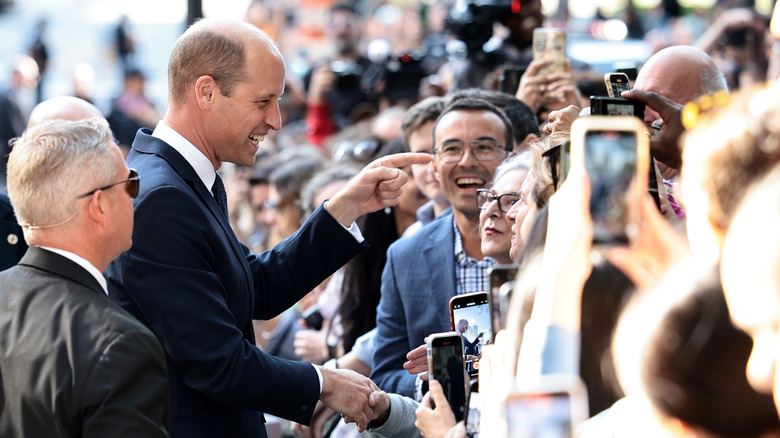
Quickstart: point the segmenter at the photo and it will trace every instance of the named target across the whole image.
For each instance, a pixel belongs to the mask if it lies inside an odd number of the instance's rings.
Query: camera
[[[414,99],[419,95],[420,82],[429,74],[424,67],[425,51],[410,51],[396,57],[391,57],[384,61],[374,63],[367,69],[360,86],[365,90],[370,90],[375,93],[393,100]]]
[[[337,76],[334,86],[334,88],[343,91],[351,91],[359,88],[360,84],[360,79],[363,74],[363,68],[358,64],[354,62],[340,61],[334,61],[330,63],[330,68]]]

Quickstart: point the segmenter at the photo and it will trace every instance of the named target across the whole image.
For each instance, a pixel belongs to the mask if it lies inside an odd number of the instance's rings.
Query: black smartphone
[[[499,78],[499,91],[510,94],[514,96],[517,92],[522,75],[526,72],[526,68],[513,67],[505,67],[502,74]]]
[[[575,437],[575,429],[588,418],[588,408],[587,391],[581,379],[575,375],[543,375],[538,385],[527,391],[511,393],[506,400],[506,415],[509,434],[509,438],[556,437],[565,438]]]
[[[428,366],[430,378],[437,380],[442,386],[444,394],[448,401],[457,422],[464,419],[466,407],[466,374],[464,364],[464,348],[463,337],[457,332],[431,334],[427,338],[427,352]]]
[[[491,318],[493,335],[505,326],[505,314],[501,312],[500,297],[499,292],[502,285],[508,282],[513,281],[517,273],[519,265],[499,265],[494,267],[488,268],[488,273],[490,284]]]
[[[483,346],[493,343],[493,332],[491,302],[488,292],[477,292],[453,297],[450,301],[450,317],[452,330],[460,334],[463,338],[465,358],[465,366],[469,376],[477,378],[479,369],[479,362],[481,358]]]
[[[623,98],[616,97],[594,96],[590,96],[591,115],[618,116],[634,116],[643,121],[644,115],[645,105],[640,102]]]
[[[572,126],[572,166],[576,163],[584,166],[590,179],[591,189],[590,209],[593,222],[593,243],[628,243],[628,237],[638,229],[638,212],[629,209],[629,205],[639,205],[639,202],[630,202],[643,194],[648,184],[649,139],[645,132],[644,122],[635,117],[604,117],[593,116],[576,119]]]
[[[321,330],[323,326],[324,318],[322,315],[318,306],[315,306],[311,308],[306,310],[301,316],[304,321],[306,328],[317,331]]]
[[[606,73],[604,77],[604,81],[609,95],[609,97],[622,97],[622,92],[630,90],[630,84],[628,76],[624,73],[611,72],[613,73]]]

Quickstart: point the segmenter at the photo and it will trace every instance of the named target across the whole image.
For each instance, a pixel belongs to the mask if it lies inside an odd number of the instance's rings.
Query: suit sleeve
[[[83,409],[83,436],[97,438],[103,437],[120,438],[130,437],[145,438],[168,437],[170,432],[170,419],[168,385],[164,355],[158,341],[146,330],[132,330],[119,335],[107,345],[93,367],[87,379],[87,383],[82,392]]]
[[[396,280],[397,276],[393,245],[389,250],[386,264],[382,274],[380,302],[377,309],[377,333],[375,339],[375,349],[373,357],[373,367],[371,378],[381,389],[387,392],[400,394],[409,397],[414,397],[415,382],[416,377],[403,368],[403,364],[406,360],[406,355],[411,349],[408,334],[408,327],[402,302]]]
[[[222,404],[261,411],[302,423],[308,423],[320,393],[317,373],[310,364],[283,360],[263,353],[249,340],[246,332],[251,331],[251,307],[254,294],[264,296],[262,307],[271,312],[293,302],[308,291],[297,290],[325,279],[314,279],[306,272],[318,269],[303,263],[292,263],[307,244],[317,245],[304,240],[283,244],[279,260],[267,254],[262,260],[253,258],[253,275],[270,278],[251,278],[240,255],[209,212],[191,192],[168,186],[152,190],[136,206],[133,248],[121,256],[111,271],[111,283],[120,283],[137,307],[141,317],[157,336],[186,386]],[[313,230],[303,235],[310,239]]]

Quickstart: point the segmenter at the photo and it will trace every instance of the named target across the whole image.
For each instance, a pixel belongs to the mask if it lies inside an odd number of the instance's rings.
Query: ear
[[[108,203],[110,201],[103,191],[98,191],[90,197],[86,207],[90,220],[101,228],[105,227],[108,221]]]
[[[219,88],[213,78],[207,74],[198,78],[195,83],[195,90],[196,100],[201,110],[210,111],[213,106],[217,93],[220,93]]]
[[[538,141],[539,137],[533,133],[529,133],[519,144],[515,144],[514,152],[520,152],[529,149],[529,145]]]

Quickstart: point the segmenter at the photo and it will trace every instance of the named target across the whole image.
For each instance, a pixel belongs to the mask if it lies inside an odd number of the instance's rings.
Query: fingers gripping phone
[[[630,91],[630,84],[628,76],[624,73],[614,73],[606,73],[604,77],[605,84],[608,92],[609,97],[621,97],[623,91]]]
[[[430,377],[438,381],[441,385],[457,422],[463,420],[466,410],[466,374],[464,364],[464,346],[462,336],[456,332],[430,334],[427,339],[427,350],[428,368]]]
[[[452,330],[460,334],[463,338],[465,358],[465,367],[470,377],[477,378],[479,369],[479,362],[481,358],[483,346],[493,342],[492,318],[491,301],[487,292],[477,292],[470,294],[466,294],[453,297],[450,301],[450,317]]]
[[[590,179],[591,187],[590,209],[593,222],[593,243],[626,243],[629,236],[637,230],[638,222],[638,212],[630,209],[628,205],[638,205],[637,199],[643,195],[648,184],[649,160],[649,139],[642,121],[632,116],[614,117],[593,116],[578,118],[572,125],[571,160],[572,166],[584,166]]]
[[[576,428],[588,419],[588,408],[587,391],[583,382],[577,375],[553,375],[542,375],[538,385],[527,391],[511,393],[507,398],[506,409],[509,438],[558,437],[565,438],[574,437]]]

